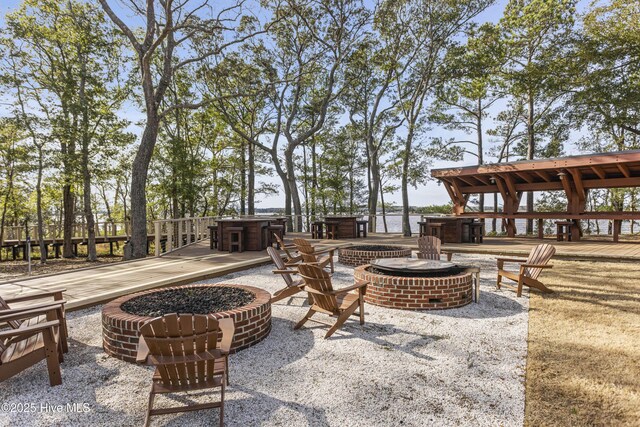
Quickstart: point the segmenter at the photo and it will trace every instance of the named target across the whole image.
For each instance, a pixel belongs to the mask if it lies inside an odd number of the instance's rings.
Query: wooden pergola
[[[640,150],[572,156],[560,158],[520,161],[455,168],[433,169],[430,174],[442,182],[453,202],[453,214],[457,216],[470,216],[484,218],[503,218],[506,222],[507,236],[514,237],[516,233],[515,220],[519,218],[526,219],[537,219],[540,225],[544,219],[563,219],[572,221],[572,234],[575,240],[579,239],[579,221],[585,219],[605,219],[614,221],[614,240],[617,240],[622,220],[640,219],[640,212],[619,211],[613,212],[585,212],[587,191],[593,189],[640,187]],[[531,191],[555,191],[565,191],[568,202],[566,212],[518,212],[523,192]],[[503,200],[503,212],[464,212],[470,194],[499,193]]]

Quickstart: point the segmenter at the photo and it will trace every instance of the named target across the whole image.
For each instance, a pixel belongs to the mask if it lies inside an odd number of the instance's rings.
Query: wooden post
[[[168,253],[172,251],[172,247],[173,247],[172,243],[174,234],[173,221],[169,220],[165,222],[165,226],[166,228],[168,224],[167,234],[166,247],[166,253]]]
[[[155,247],[155,256],[158,257],[160,256],[161,244],[161,239],[160,235],[161,231],[161,225],[160,221],[155,221],[154,224],[154,231],[155,237],[154,235]]]
[[[613,222],[613,242],[618,242],[619,240],[619,235],[621,231],[621,228],[622,220],[618,219],[614,219]]]
[[[544,239],[544,219],[540,218],[539,220],[538,218],[538,238],[540,239]]]
[[[185,222],[184,220],[177,220],[178,232],[178,242],[176,246],[178,248],[182,246],[183,244],[183,229]]]

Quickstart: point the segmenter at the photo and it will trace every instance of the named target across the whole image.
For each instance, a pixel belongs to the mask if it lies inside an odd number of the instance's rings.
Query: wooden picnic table
[[[422,221],[418,222],[421,228],[428,229],[429,223],[443,223],[444,243],[470,243],[470,225],[477,219],[472,217],[452,216],[425,216]]]
[[[228,250],[229,236],[229,227],[244,227],[243,237],[243,243],[244,250],[251,251],[261,251],[266,249],[267,245],[267,241],[265,238],[263,229],[273,223],[278,223],[278,218],[268,217],[253,217],[249,218],[241,218],[221,219],[217,220],[218,228],[218,251],[224,251]]]
[[[328,223],[336,223],[338,228],[337,233],[339,239],[348,238],[356,238],[356,222],[359,216],[345,216],[335,215],[333,216],[325,216],[324,219],[325,224]]]

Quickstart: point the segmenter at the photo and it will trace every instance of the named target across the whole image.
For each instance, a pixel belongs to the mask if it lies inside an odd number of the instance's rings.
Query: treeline
[[[0,80],[5,108],[0,121],[0,237],[5,227],[36,223],[43,231],[44,224],[61,223],[65,239],[70,239],[72,224],[83,221],[89,231],[89,259],[95,259],[93,224],[97,221],[131,221],[133,257],[145,257],[147,220],[175,217],[254,213],[260,196],[282,191],[294,229],[301,229],[306,218],[329,212],[378,212],[391,192],[402,192],[403,232],[409,235],[409,188],[423,184],[435,159],[461,160],[464,153],[477,157],[477,163],[558,156],[569,141],[585,152],[637,149],[640,130],[640,3],[621,0],[597,2],[577,12],[575,0],[510,0],[497,23],[479,23],[479,16],[494,4],[491,0],[401,0],[369,2],[350,0],[275,0],[214,4],[201,0],[185,2],[132,1],[24,0],[20,7],[5,16],[0,43]],[[589,203],[596,209],[635,207],[638,198],[629,190],[594,192]],[[65,256],[71,256],[71,244],[64,245]],[[442,137],[444,129],[456,138]],[[533,194],[526,202],[533,209]]]

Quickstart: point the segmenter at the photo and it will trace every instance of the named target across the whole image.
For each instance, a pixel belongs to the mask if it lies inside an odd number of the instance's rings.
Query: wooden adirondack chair
[[[441,254],[445,254],[447,258],[447,261],[451,261],[452,256],[452,252],[442,251],[441,248],[441,240],[435,236],[426,235],[418,238],[417,240],[418,246],[418,250],[417,257],[422,259],[435,260],[440,260]]]
[[[313,264],[325,268],[328,264],[332,273],[334,272],[334,262],[333,260],[335,248],[330,248],[322,250],[316,250],[306,239],[300,238],[295,238],[293,241],[302,258],[302,262],[306,264]]]
[[[517,288],[517,296],[521,297],[523,285],[535,288],[547,293],[554,292],[537,279],[544,268],[553,268],[548,262],[557,250],[552,245],[546,244],[542,244],[533,248],[526,260],[521,258],[497,258],[497,266],[498,270],[497,281],[497,289],[502,285]],[[503,265],[507,262],[520,263],[519,273],[516,273],[504,270]],[[518,283],[516,287],[502,282],[503,276]]]
[[[65,308],[66,300],[63,299],[63,294],[66,290],[62,289],[54,291],[42,292],[37,294],[7,299],[3,299],[0,295],[0,315],[14,313],[36,310],[47,308],[55,308],[57,312],[56,319],[60,322],[59,341],[60,351],[64,353],[68,352],[68,333],[65,315]],[[24,318],[7,322],[10,327],[14,329],[19,329],[22,325],[27,326],[33,326],[39,321],[45,321],[44,316],[36,315],[36,319],[32,319]],[[31,302],[50,298],[54,299],[51,301],[32,303]],[[23,304],[18,307],[12,304],[24,302],[30,302],[30,304],[25,305]]]
[[[59,317],[59,310],[57,306],[47,306],[26,310],[0,310],[0,324],[5,323],[9,324],[11,328],[0,331],[0,383],[42,360],[46,360],[50,382],[51,386],[61,385],[62,381],[59,363],[63,361],[61,342],[63,327]]]
[[[148,426],[151,416],[188,411],[216,408],[220,408],[219,423],[223,427],[225,382],[228,386],[228,355],[235,328],[232,319],[226,318],[218,320],[208,315],[184,315],[170,314],[145,322],[140,328],[140,338],[137,357],[137,361],[156,366],[152,381],[148,409],[144,426]],[[161,393],[174,393],[213,388],[221,388],[221,401],[158,409],[152,409],[155,395]],[[222,331],[222,341],[218,346],[218,336]]]
[[[295,249],[296,245],[294,244],[290,245],[286,245],[282,239],[278,235],[274,233],[274,237],[280,249],[284,251],[287,256],[286,264],[294,264],[302,261],[302,255],[293,255],[288,249]]]
[[[271,304],[278,301],[296,294],[303,291],[304,287],[304,281],[301,279],[294,280],[292,274],[297,273],[297,270],[288,268],[285,264],[280,255],[273,247],[267,247],[267,252],[277,268],[273,273],[281,275],[286,284],[286,287],[275,292],[270,301]]]
[[[305,282],[305,291],[309,293],[313,298],[312,305],[305,317],[293,328],[298,330],[309,320],[330,326],[330,330],[326,333],[325,338],[329,337],[344,324],[347,319],[359,308],[360,325],[364,325],[364,295],[366,291],[366,287],[368,283],[361,283],[337,290],[333,289],[330,275],[317,265],[305,264],[303,263],[298,266],[299,273]],[[325,323],[311,318],[315,312],[323,313],[338,317],[334,324]],[[357,294],[349,292],[358,290]]]

